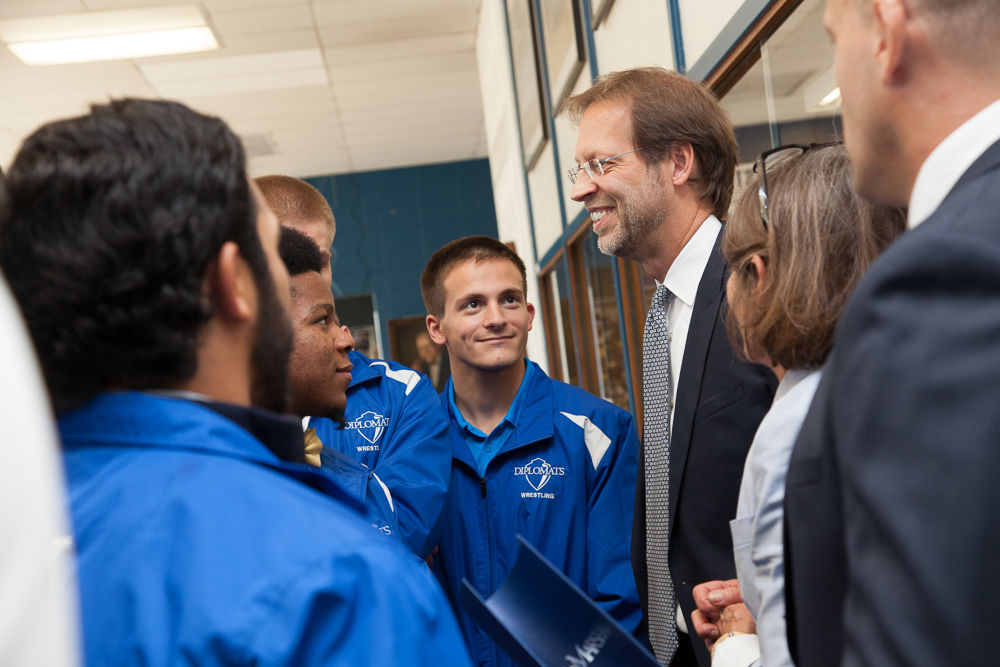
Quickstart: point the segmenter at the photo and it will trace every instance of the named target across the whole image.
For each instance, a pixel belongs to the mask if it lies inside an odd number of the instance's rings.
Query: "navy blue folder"
[[[460,604],[468,615],[479,625],[515,660],[523,665],[543,667],[657,666],[658,662],[634,637],[623,629],[600,607],[519,535],[519,546],[514,565],[502,585],[485,601],[466,579],[460,594]]]

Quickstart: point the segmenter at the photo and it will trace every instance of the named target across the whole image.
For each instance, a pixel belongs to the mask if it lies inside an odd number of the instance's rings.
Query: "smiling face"
[[[351,379],[351,363],[346,355],[353,347],[354,341],[346,327],[341,327],[336,316],[334,299],[329,284],[318,272],[308,271],[291,278],[291,316],[295,337],[289,365],[290,404],[292,412],[300,416],[324,416],[336,419],[342,416],[346,403],[346,391]]]
[[[482,371],[496,371],[508,368],[519,362],[524,355],[528,333],[531,329],[535,308],[526,302],[523,279],[519,270],[513,263],[504,259],[489,259],[481,261],[469,259],[456,264],[445,276],[443,282],[445,298],[442,316],[428,315],[428,330],[435,343],[447,345],[453,371],[463,366]]]
[[[635,259],[641,258],[643,241],[667,219],[670,211],[669,184],[664,167],[668,161],[648,167],[637,151],[604,163],[604,175],[596,171],[591,179],[583,170],[570,193],[573,200],[583,202],[590,214],[600,250],[606,254]],[[580,120],[575,159],[580,163],[592,159],[600,160],[636,149],[629,136],[631,113],[627,104],[619,101],[603,101],[590,105]]]

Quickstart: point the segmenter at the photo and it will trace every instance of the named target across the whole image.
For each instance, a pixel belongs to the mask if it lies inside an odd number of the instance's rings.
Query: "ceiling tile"
[[[283,30],[307,28],[312,29],[312,16],[307,4],[259,8],[251,10],[244,8],[232,11],[216,11],[211,13],[211,20],[218,33],[225,38],[240,34],[249,34],[266,33],[276,30]]]
[[[480,0],[200,0],[220,38],[221,50],[211,53],[70,66],[26,67],[0,44],[0,79],[4,84],[4,102],[0,106],[0,160],[8,160],[22,138],[46,120],[84,113],[90,101],[105,101],[111,96],[176,97],[203,112],[224,118],[239,135],[269,141],[276,154],[250,157],[251,173],[285,173],[302,176],[388,168],[480,156],[485,138],[475,46]],[[198,0],[0,0],[0,19],[99,9],[121,9],[173,4],[190,4]],[[312,51],[306,60],[273,65],[274,53]],[[244,90],[252,86],[260,88],[267,76],[280,79],[267,90]]]

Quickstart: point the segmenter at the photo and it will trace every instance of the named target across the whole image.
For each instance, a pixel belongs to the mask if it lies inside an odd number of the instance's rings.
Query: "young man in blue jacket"
[[[304,464],[301,427],[297,419],[284,417],[291,332],[288,276],[278,255],[278,222],[248,180],[241,141],[223,123],[170,101],[121,100],[93,107],[88,115],[48,124],[24,140],[0,196],[0,263],[28,324],[58,418],[72,513],[86,664],[329,665],[469,664],[445,600],[423,566],[392,540],[379,538],[357,512],[360,506],[327,475]]]
[[[352,365],[347,356],[353,347],[353,338],[346,328],[340,326],[329,282],[321,274],[324,260],[319,248],[311,238],[291,227],[281,227],[279,253],[289,274],[291,301],[290,311],[294,337],[289,366],[289,413],[303,418],[305,459],[308,464],[326,469],[365,506],[365,516],[379,533],[400,539],[391,493],[374,472],[358,461],[335,450],[323,447],[314,430],[307,426],[310,415],[322,415],[336,422],[343,421],[347,387],[351,380]]]
[[[358,461],[375,473],[391,492],[400,534],[412,551],[425,559],[438,542],[439,523],[447,492],[451,465],[451,449],[446,418],[432,384],[426,376],[395,362],[369,358],[354,349],[347,354],[353,367],[351,383],[348,387],[344,420],[336,420],[314,413],[307,423],[323,445],[323,466],[334,471],[342,461],[331,452],[339,452]],[[317,243],[324,254],[324,278],[329,286],[332,276],[329,264],[330,250],[336,231],[335,219],[329,204],[320,192],[307,182],[285,175],[270,175],[255,179],[281,224],[304,233]]]
[[[421,276],[421,289],[427,312],[427,329],[435,343],[447,345],[453,377],[440,398],[450,417],[454,471],[442,529],[439,573],[454,604],[464,577],[485,596],[492,594],[503,581],[514,561],[519,533],[627,629],[633,632],[640,620],[639,600],[628,556],[637,464],[637,435],[631,414],[572,386],[550,379],[537,365],[524,357],[527,336],[534,316],[534,307],[526,301],[526,269],[520,258],[505,245],[490,237],[472,236],[449,243],[432,255]],[[475,661],[482,665],[509,665],[512,661],[466,616],[460,613],[460,623]]]

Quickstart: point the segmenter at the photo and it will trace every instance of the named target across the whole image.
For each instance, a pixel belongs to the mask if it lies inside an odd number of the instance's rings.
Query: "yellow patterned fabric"
[[[304,432],[305,454],[305,458],[308,464],[321,468],[321,453],[323,444],[316,434],[315,428],[309,428]]]

